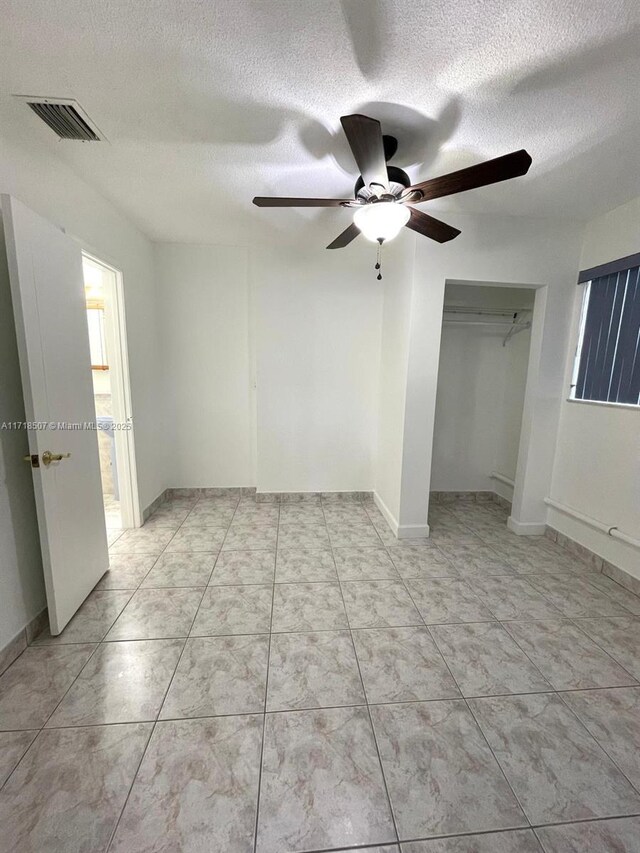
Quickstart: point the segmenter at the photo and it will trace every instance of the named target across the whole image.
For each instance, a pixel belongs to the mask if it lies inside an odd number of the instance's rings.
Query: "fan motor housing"
[[[408,175],[401,169],[397,167],[388,165],[387,170],[391,194],[397,197],[407,188],[411,185],[411,181]],[[369,199],[372,194],[368,187],[365,186],[362,176],[360,176],[357,181],[354,188],[354,194],[355,198],[365,201]]]

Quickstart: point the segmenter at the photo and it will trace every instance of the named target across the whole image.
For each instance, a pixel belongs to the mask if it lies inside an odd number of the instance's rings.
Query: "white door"
[[[59,229],[10,196],[2,195],[2,211],[25,406],[33,476],[51,632],[60,633],[108,567],[108,551],[103,510],[97,436],[95,430],[76,427],[95,423],[91,368],[81,254],[80,247]],[[47,465],[48,454],[71,454]]]

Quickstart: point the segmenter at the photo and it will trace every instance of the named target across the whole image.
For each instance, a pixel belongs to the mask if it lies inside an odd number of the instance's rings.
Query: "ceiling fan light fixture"
[[[461,234],[459,230],[417,209],[414,205],[508,180],[526,174],[532,162],[531,156],[523,149],[444,175],[414,184],[403,170],[387,163],[396,151],[397,139],[383,136],[380,121],[360,114],[341,116],[340,121],[360,174],[354,188],[354,197],[350,199],[312,198],[254,197],[253,203],[260,207],[357,207],[353,222],[325,248],[332,250],[345,248],[362,233],[367,239],[381,243],[395,237],[403,226],[438,243],[448,242]]]
[[[403,226],[408,222],[410,215],[408,208],[403,204],[390,200],[381,200],[375,202],[371,202],[359,208],[354,215],[354,223],[367,239],[373,242],[390,240],[397,236]]]

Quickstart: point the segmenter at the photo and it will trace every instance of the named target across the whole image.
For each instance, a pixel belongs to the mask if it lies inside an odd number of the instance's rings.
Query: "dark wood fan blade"
[[[524,149],[442,176],[431,179],[411,186],[406,192],[417,191],[422,192],[422,197],[411,202],[416,203],[457,193],[496,183],[526,174],[532,162],[530,155]]]
[[[440,243],[443,243],[453,239],[461,233],[459,230],[414,208],[410,208],[410,218],[405,226]]]
[[[344,131],[365,184],[368,188],[372,184],[378,185],[385,192],[389,192],[389,186],[381,126],[379,121],[359,114],[344,116],[340,118]]]
[[[253,204],[259,207],[337,207],[354,203],[354,199],[335,199],[313,198],[263,197],[254,197]]]
[[[326,247],[328,249],[336,249],[345,247],[357,237],[360,233],[360,229],[353,222],[349,227],[344,230],[335,240]]]

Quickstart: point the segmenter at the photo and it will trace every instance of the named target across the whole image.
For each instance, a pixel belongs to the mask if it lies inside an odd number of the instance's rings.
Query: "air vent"
[[[89,118],[76,101],[68,99],[24,97],[18,96],[25,101],[31,110],[54,131],[60,139],[86,141],[100,141],[104,139],[93,122]]]

